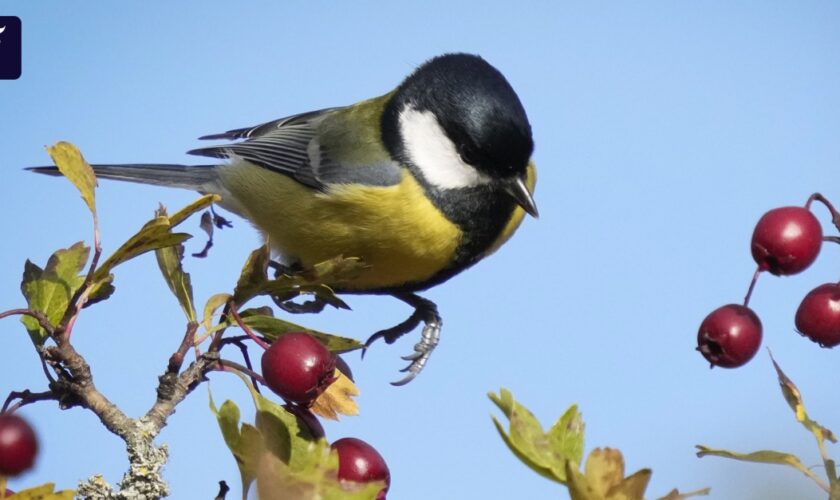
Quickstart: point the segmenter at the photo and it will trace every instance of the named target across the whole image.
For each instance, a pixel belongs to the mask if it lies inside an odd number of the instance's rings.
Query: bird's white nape
[[[399,127],[405,150],[411,162],[415,165],[430,184],[442,189],[466,188],[489,183],[490,178],[462,160],[454,144],[449,138],[432,111],[420,111],[407,106],[399,115]]]

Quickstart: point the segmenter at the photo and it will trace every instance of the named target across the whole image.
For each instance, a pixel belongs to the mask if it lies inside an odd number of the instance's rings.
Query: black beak
[[[507,193],[511,195],[518,204],[529,214],[535,218],[539,217],[538,209],[537,208],[532,195],[528,189],[523,179],[518,177],[506,182],[504,188]]]

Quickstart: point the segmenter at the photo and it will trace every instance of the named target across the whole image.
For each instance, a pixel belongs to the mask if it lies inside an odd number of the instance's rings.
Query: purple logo
[[[19,78],[21,74],[21,57],[22,53],[21,48],[21,22],[19,18],[14,16],[0,16],[0,79],[9,80],[14,80]]]

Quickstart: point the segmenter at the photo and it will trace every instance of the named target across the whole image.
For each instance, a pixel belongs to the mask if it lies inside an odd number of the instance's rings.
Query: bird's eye
[[[459,150],[459,155],[461,160],[465,163],[470,165],[474,165],[475,160],[475,156],[470,148],[466,147],[461,147]]]

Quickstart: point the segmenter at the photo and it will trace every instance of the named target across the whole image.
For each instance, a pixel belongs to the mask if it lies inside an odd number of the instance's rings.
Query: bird
[[[532,158],[534,144],[530,122],[518,95],[501,72],[477,54],[449,53],[431,58],[417,67],[393,91],[354,104],[301,113],[252,126],[199,137],[227,143],[194,149],[187,153],[215,159],[209,164],[92,164],[97,178],[181,188],[221,196],[220,206],[250,221],[266,238],[282,269],[305,268],[340,255],[359,258],[366,266],[355,278],[329,284],[336,293],[390,295],[415,308],[410,317],[398,325],[373,334],[365,344],[365,350],[380,337],[389,344],[424,323],[420,338],[411,354],[402,358],[411,363],[402,370],[407,375],[393,385],[404,385],[420,374],[440,339],[442,320],[435,303],[417,294],[446,281],[496,251],[513,235],[527,214],[539,217],[533,195],[537,171]],[[28,168],[39,173],[59,175],[55,166]]]

